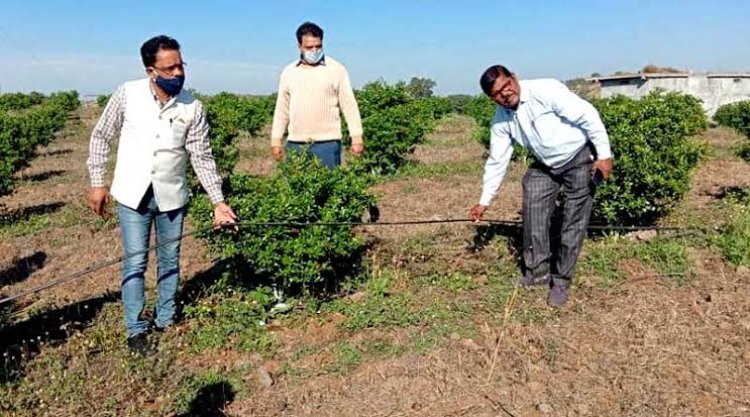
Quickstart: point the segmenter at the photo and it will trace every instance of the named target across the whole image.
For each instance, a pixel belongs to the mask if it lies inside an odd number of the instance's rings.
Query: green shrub
[[[609,181],[598,188],[593,215],[594,220],[612,224],[649,224],[667,212],[680,201],[689,188],[691,174],[701,155],[702,147],[688,137],[706,130],[707,121],[699,100],[691,96],[678,93],[653,92],[638,101],[622,96],[594,101],[609,134],[615,159],[615,168]]]
[[[465,114],[466,107],[471,101],[474,97],[470,95],[466,94],[458,94],[454,95],[450,95],[446,97],[452,106],[452,111],[461,114]]]
[[[225,92],[212,96],[200,97],[204,104],[210,129],[211,146],[213,154],[220,172],[225,177],[231,173],[239,157],[236,141],[239,135],[243,131],[252,136],[257,134],[270,120],[272,115],[274,102],[272,97],[243,97]]]
[[[10,111],[27,109],[40,104],[44,101],[45,97],[43,94],[36,92],[32,92],[28,94],[20,93],[9,93],[0,95],[0,111]]]
[[[717,123],[723,126],[729,127],[750,138],[750,101],[743,101],[721,106],[717,111],[713,117]]]
[[[103,109],[107,104],[111,96],[112,95],[99,95],[96,100],[97,105],[98,107]]]
[[[381,81],[368,84],[355,93],[361,114],[367,149],[364,155],[356,161],[355,168],[360,172],[378,175],[385,175],[394,173],[407,162],[410,155],[418,144],[423,143],[426,135],[436,127],[437,120],[452,110],[450,104],[446,98],[432,97],[414,99],[404,83],[389,85]],[[344,142],[348,144],[350,139],[346,133]]]
[[[476,123],[476,127],[473,133],[474,139],[481,143],[487,148],[489,148],[490,136],[490,126],[496,110],[496,105],[489,97],[484,94],[481,94],[473,97],[464,107],[464,113],[474,119]]]
[[[453,105],[450,100],[444,97],[431,96],[427,98],[422,98],[415,100],[416,105],[427,113],[428,116],[435,120],[439,120],[441,119],[453,111]]]
[[[205,234],[213,251],[232,263],[231,285],[255,286],[270,285],[288,295],[317,294],[336,288],[344,281],[356,275],[359,267],[364,243],[349,226],[321,227],[252,226],[245,224],[239,233],[222,232]],[[243,174],[232,174],[227,185],[228,201],[243,222],[344,222],[359,221],[364,210],[374,202],[374,197],[366,191],[367,179],[347,169],[328,170],[316,159],[306,154],[299,155],[291,154],[280,164],[277,172],[270,177],[256,178]],[[192,212],[198,227],[209,227],[212,219],[212,206],[203,195],[196,200]]]

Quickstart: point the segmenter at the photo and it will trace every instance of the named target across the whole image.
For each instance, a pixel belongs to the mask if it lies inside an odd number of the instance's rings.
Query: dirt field
[[[84,279],[24,298],[6,310],[0,341],[5,363],[0,399],[2,415],[99,416],[131,415],[340,416],[750,416],[750,269],[730,264],[716,245],[716,236],[700,237],[668,234],[644,241],[618,235],[587,240],[570,304],[558,312],[545,307],[545,291],[515,289],[517,230],[470,225],[440,225],[402,228],[372,227],[362,231],[373,243],[367,258],[371,278],[351,295],[313,307],[305,304],[259,328],[233,329],[228,317],[241,317],[248,302],[240,297],[230,313],[217,313],[204,320],[196,313],[161,337],[157,356],[132,359],[125,350],[117,265]],[[99,111],[91,105],[25,170],[15,193],[0,199],[7,215],[0,228],[0,295],[13,294],[121,255],[117,224],[94,219],[84,204],[88,137]],[[464,117],[449,117],[415,154],[416,165],[376,186],[382,221],[464,218],[480,192],[484,148],[471,141],[472,122]],[[750,166],[733,155],[729,148],[742,138],[724,129],[710,129],[702,138],[712,150],[697,169],[689,195],[663,224],[721,226],[739,209],[726,196],[750,185]],[[183,244],[182,275],[187,289],[211,278],[211,256],[202,242],[188,237]],[[487,218],[519,219],[522,166],[515,165]],[[273,170],[264,138],[242,140],[240,169],[261,175]],[[186,306],[225,306],[212,296],[185,290]],[[147,281],[153,293],[154,271],[150,267]]]

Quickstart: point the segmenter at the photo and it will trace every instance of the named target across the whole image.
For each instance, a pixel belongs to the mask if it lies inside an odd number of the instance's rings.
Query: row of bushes
[[[0,111],[0,196],[10,193],[13,188],[13,174],[27,165],[32,158],[36,155],[37,147],[47,145],[53,138],[55,132],[64,126],[70,112],[74,111],[79,105],[78,94],[75,91],[56,93],[44,98],[38,105],[32,106],[26,110],[11,113]]]
[[[32,92],[28,94],[22,93],[9,93],[0,95],[0,111],[14,111],[27,109],[40,104],[44,101],[45,97],[44,95],[38,92]]]
[[[236,140],[242,132],[252,136],[257,135],[264,126],[269,123],[273,114],[275,102],[275,96],[247,97],[225,92],[212,96],[199,96],[205,108],[210,129],[211,145],[213,153],[222,176],[226,177],[231,174],[238,159],[238,151]]]
[[[721,106],[714,115],[714,120],[720,125],[731,128],[750,139],[750,101],[742,101]],[[733,150],[735,154],[746,162],[750,162],[750,141],[741,141],[735,145]]]

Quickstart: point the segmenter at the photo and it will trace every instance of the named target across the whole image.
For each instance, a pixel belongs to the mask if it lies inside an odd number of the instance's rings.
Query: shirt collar
[[[326,66],[326,64],[325,59],[326,59],[325,55],[324,55],[319,62],[319,63],[313,66],[314,67],[319,65]],[[299,60],[296,65],[296,66],[300,66],[303,65],[304,61],[304,60],[301,56]]]
[[[529,94],[528,89],[526,86],[522,85],[520,81],[519,82],[520,93],[519,96],[519,105],[525,103],[529,98]]]
[[[519,97],[519,101],[518,105],[515,110],[502,107],[507,113],[511,114],[517,111],[520,106],[529,100],[530,96],[530,94],[526,86],[521,85],[520,81],[519,80],[520,92]]]

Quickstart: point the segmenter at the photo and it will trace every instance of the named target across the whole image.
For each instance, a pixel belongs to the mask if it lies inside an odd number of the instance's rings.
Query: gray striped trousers
[[[523,179],[523,211],[524,245],[523,255],[524,273],[535,278],[541,278],[550,273],[554,278],[572,279],[575,266],[586,232],[592,208],[595,188],[591,180],[592,155],[589,146],[585,146],[570,162],[560,168],[552,169],[536,161],[531,164]],[[552,236],[551,224],[560,190],[564,193],[564,202],[561,208],[561,228],[554,245],[550,244]]]

